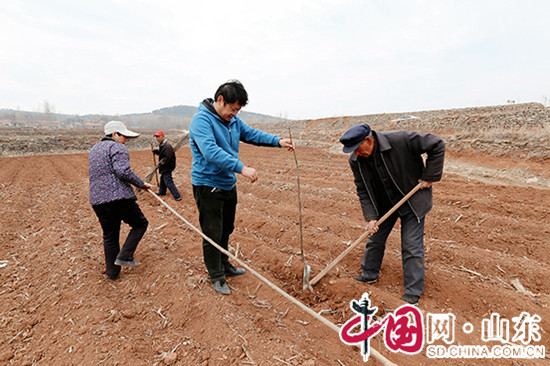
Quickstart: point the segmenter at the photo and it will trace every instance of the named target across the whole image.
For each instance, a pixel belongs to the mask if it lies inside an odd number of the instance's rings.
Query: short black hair
[[[230,104],[238,102],[242,108],[248,103],[248,95],[243,85],[237,80],[231,80],[221,85],[220,85],[215,94],[214,100],[217,100],[220,95],[223,96],[225,104]]]

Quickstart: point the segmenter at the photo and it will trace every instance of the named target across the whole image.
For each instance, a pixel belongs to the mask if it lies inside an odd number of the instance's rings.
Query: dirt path
[[[146,192],[140,194],[139,203],[151,224],[135,256],[144,264],[136,270],[125,270],[119,281],[112,283],[105,280],[101,230],[88,202],[87,154],[0,158],[0,263],[7,263],[0,270],[0,364],[37,365],[151,365],[176,356],[175,365],[362,365],[359,349],[342,344],[337,334],[289,303],[250,274],[228,280],[234,294],[224,297],[215,293],[209,284],[202,259],[200,238]],[[466,322],[478,324],[493,311],[510,320],[524,311],[542,316],[543,339],[539,343],[549,348],[550,304],[550,238],[549,215],[550,190],[543,184],[517,185],[489,173],[480,178],[491,180],[491,184],[455,173],[464,173],[461,166],[454,163],[434,189],[434,208],[426,220],[426,289],[419,306],[424,312],[456,314],[458,329]],[[339,326],[353,316],[348,303],[368,291],[379,310],[387,313],[400,306],[403,288],[398,227],[390,236],[379,282],[363,286],[351,278],[358,274],[362,249],[356,249],[315,286],[315,293],[302,292],[295,168],[292,155],[281,150],[243,146],[241,159],[258,170],[261,178],[254,185],[240,179],[236,228],[230,244],[234,251],[258,272]],[[315,275],[362,234],[364,224],[345,157],[321,148],[299,148],[302,190],[305,250]],[[178,168],[174,178],[183,195],[182,202],[166,201],[196,226],[197,214],[190,188],[190,151],[186,146],[178,152]],[[380,335],[370,344],[392,361],[402,365],[472,364],[465,360],[431,360],[422,352],[415,356],[390,353],[386,348]],[[131,151],[131,164],[142,177],[150,171],[151,156],[149,151]],[[478,328],[471,335],[457,331],[456,341],[462,344],[481,344]],[[529,293],[519,293],[511,283],[517,279]],[[476,360],[475,365],[491,365],[494,361]],[[515,365],[514,360],[501,360],[498,364]],[[521,364],[541,364],[534,361],[521,360]]]

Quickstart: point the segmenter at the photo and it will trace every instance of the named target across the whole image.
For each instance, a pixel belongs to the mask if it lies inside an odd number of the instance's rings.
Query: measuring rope
[[[172,212],[177,217],[183,221],[196,232],[222,253],[226,255],[238,263],[245,268],[255,276],[270,287],[288,300],[296,305],[307,313],[321,322],[325,325],[339,334],[340,328],[308,307],[292,296],[287,293],[264,277],[234,255],[220,246],[207,236],[204,234],[192,224],[177,212],[156,194],[151,189],[147,188],[147,191],[153,195],[158,201]],[[395,365],[378,352],[378,351],[371,347],[370,349],[371,355],[384,365]]]

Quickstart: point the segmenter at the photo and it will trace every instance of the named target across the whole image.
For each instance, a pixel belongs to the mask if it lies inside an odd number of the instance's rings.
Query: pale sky
[[[550,0],[364,0],[241,0],[226,1],[98,0],[0,0],[0,108],[40,110],[46,100],[59,113],[82,114],[94,113],[115,114],[140,113],[176,105],[198,105],[203,98],[212,97],[218,86],[231,78],[241,80],[249,94],[249,103],[244,110],[293,119],[302,119],[507,104],[508,99],[518,102],[544,102],[550,95]]]

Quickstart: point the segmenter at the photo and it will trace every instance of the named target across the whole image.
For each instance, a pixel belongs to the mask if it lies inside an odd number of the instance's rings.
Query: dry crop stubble
[[[144,264],[136,270],[124,270],[119,281],[110,284],[102,273],[104,267],[100,227],[87,201],[87,154],[68,154],[0,158],[0,218],[1,234],[0,260],[7,265],[0,268],[0,361],[9,364],[152,364],[176,357],[175,365],[280,364],[355,364],[360,361],[360,352],[341,343],[336,335],[250,275],[229,279],[232,296],[218,297],[208,282],[202,259],[201,238],[183,225],[146,192],[139,195],[139,203],[151,224],[135,256]],[[459,160],[462,166],[447,170],[441,182],[434,185],[434,209],[428,214],[425,233],[427,284],[419,308],[428,313],[454,312],[459,323],[475,322],[494,311],[509,319],[524,311],[542,316],[541,329],[550,329],[550,288],[546,279],[550,269],[549,188],[535,184],[525,184],[524,177],[540,173],[545,160],[518,159],[514,167],[523,173],[503,182],[496,173],[513,166],[510,157],[455,153],[450,145],[448,162]],[[362,250],[358,247],[315,286],[313,293],[301,291],[302,270],[296,200],[296,183],[292,158],[286,151],[242,145],[241,158],[260,172],[260,180],[253,184],[240,179],[236,226],[230,245],[250,266],[335,324],[342,324],[353,316],[348,304],[367,290],[381,311],[390,312],[401,304],[402,282],[398,227],[390,236],[379,282],[363,286],[351,278],[358,274]],[[325,147],[300,147],[300,172],[303,207],[304,249],[315,276],[364,231],[364,224],[345,154],[331,154]],[[196,226],[198,218],[191,192],[189,147],[185,146],[177,153],[178,165],[174,177],[184,200],[169,203],[182,215]],[[412,357],[388,352],[378,337],[371,344],[397,364],[444,364],[427,358],[423,353]],[[151,170],[151,152],[147,149],[130,151],[132,167],[143,176]],[[457,335],[462,344],[480,344],[480,334]],[[486,177],[470,176],[467,167],[489,167]],[[344,131],[344,127],[327,134],[326,146],[333,146],[332,136]],[[292,134],[298,141],[307,139],[307,132]],[[446,364],[461,364],[465,360],[447,360]],[[476,364],[493,364],[488,360],[476,360]],[[502,360],[502,364],[513,365],[514,361]],[[540,344],[550,346],[545,336]]]

